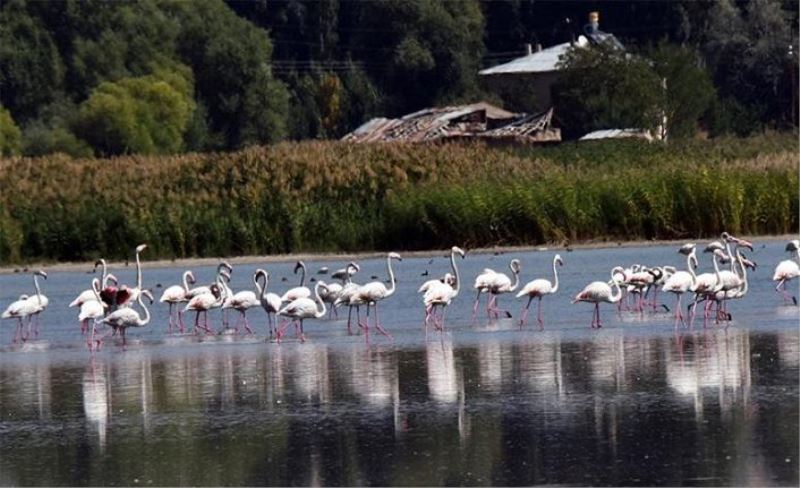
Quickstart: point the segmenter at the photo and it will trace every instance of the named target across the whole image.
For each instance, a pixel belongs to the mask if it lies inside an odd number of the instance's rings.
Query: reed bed
[[[337,142],[284,143],[234,152],[151,157],[128,156],[109,159],[72,159],[60,155],[0,160],[0,263],[126,257],[137,242],[149,243],[148,258],[170,258],[312,251],[346,251],[445,247],[456,243],[468,246],[552,243],[583,240],[675,238],[709,236],[726,229],[734,233],[763,234],[794,232],[798,227],[798,164],[796,135],[770,135],[744,139],[701,141],[666,146],[626,140],[565,145],[549,148],[493,148],[478,144],[414,145],[354,145]]]

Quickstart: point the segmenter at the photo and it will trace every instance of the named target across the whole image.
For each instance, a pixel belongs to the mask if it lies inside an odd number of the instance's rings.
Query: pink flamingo
[[[169,332],[172,332],[174,316],[173,311],[174,306],[178,304],[188,302],[189,298],[187,296],[190,290],[188,285],[196,283],[195,277],[191,271],[185,271],[183,274],[183,284],[170,286],[164,290],[159,300],[160,303],[169,303]],[[179,308],[177,311],[177,326],[182,334],[185,330],[185,325],[183,321],[183,313]]]
[[[800,277],[800,240],[792,240],[786,246],[785,251],[792,253],[796,253],[796,260],[792,259],[781,261],[776,267],[771,281],[778,282],[775,291],[781,293],[785,303],[788,303],[790,298],[792,302],[796,305],[798,304],[797,298],[786,291],[786,284],[793,279]]]
[[[608,283],[600,281],[593,282],[586,286],[580,293],[576,295],[572,302],[573,304],[579,302],[590,302],[595,304],[595,308],[591,324],[591,328],[602,328],[600,317],[599,306],[599,302],[616,303],[623,297],[618,278],[615,274],[620,273],[625,280],[625,273],[622,267],[618,266],[611,270],[611,280],[616,290],[614,294]]]
[[[555,280],[551,283],[548,279],[536,279],[528,282],[516,296],[518,298],[528,296],[527,304],[521,313],[521,317],[519,323],[521,327],[525,323],[531,302],[534,298],[538,298],[538,302],[537,321],[541,330],[544,330],[544,322],[542,317],[541,302],[544,295],[555,294],[558,290],[559,284],[556,264],[563,266],[563,261],[560,255],[556,254],[553,260],[552,266]]]

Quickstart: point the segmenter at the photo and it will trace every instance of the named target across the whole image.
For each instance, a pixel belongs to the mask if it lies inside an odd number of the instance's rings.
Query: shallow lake
[[[307,343],[298,343],[291,332],[282,344],[266,341],[266,316],[260,308],[249,313],[257,335],[196,336],[167,334],[167,306],[153,306],[154,320],[144,329],[130,330],[127,351],[111,341],[93,357],[87,350],[69,302],[91,282],[91,274],[52,272],[42,284],[51,304],[42,317],[42,336],[21,346],[11,346],[14,322],[5,320],[0,328],[0,485],[520,485],[543,484],[598,485],[798,485],[798,377],[800,365],[799,308],[784,305],[769,279],[776,264],[787,257],[781,242],[757,243],[751,258],[759,263],[747,296],[730,304],[732,319],[728,324],[675,328],[670,312],[619,312],[610,304],[600,305],[604,328],[589,329],[593,306],[569,302],[589,281],[608,280],[611,266],[637,263],[686,265],[674,246],[560,251],[566,264],[559,269],[560,291],[544,300],[545,331],[535,327],[535,301],[526,328],[516,324],[523,301],[504,294],[499,305],[512,311],[512,319],[488,320],[483,298],[477,320],[472,320],[472,280],[485,266],[507,272],[511,257],[522,261],[522,282],[541,277],[552,279],[552,251],[469,255],[458,262],[465,288],[447,311],[446,332],[424,331],[419,283],[450,270],[444,253],[394,262],[398,291],[379,305],[383,324],[395,337],[347,335],[344,311],[338,320],[306,321]],[[29,275],[0,275],[2,306],[33,289]],[[182,268],[144,269],[144,283],[156,292],[179,281]],[[265,266],[273,277],[269,289],[279,293],[297,284],[290,262]],[[355,280],[386,279],[385,260],[365,260]],[[254,266],[235,266],[232,289],[251,289]],[[320,267],[340,268],[345,262],[308,262],[309,277],[328,280],[315,272]],[[201,266],[193,270],[201,282],[212,282],[214,269]],[[132,267],[111,270],[126,283],[135,279]],[[709,254],[701,255],[701,272],[710,270]],[[213,326],[220,328],[220,311],[210,314]],[[659,297],[672,310],[675,297]]]

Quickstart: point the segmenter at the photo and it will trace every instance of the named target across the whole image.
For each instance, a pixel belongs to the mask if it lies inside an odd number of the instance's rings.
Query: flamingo
[[[210,285],[206,286],[200,286],[190,289],[187,295],[187,299],[191,300],[193,298],[198,295],[211,292]],[[226,261],[221,261],[218,265],[216,270],[215,279],[212,285],[217,283],[218,278],[223,271],[223,270],[227,270],[228,274],[232,272],[232,266]]]
[[[739,268],[741,271],[741,276],[739,276],[741,283],[740,287],[729,290],[721,290],[714,295],[714,300],[718,302],[723,300],[740,299],[744,297],[747,294],[749,287],[747,276],[747,269],[749,268],[755,271],[757,267],[756,263],[746,258],[737,247],[735,252],[736,256],[735,262],[739,265],[736,271],[738,276]],[[731,320],[731,315],[727,313],[723,312],[724,320]],[[719,311],[717,314],[717,320],[719,320]]]
[[[591,328],[602,328],[600,317],[599,306],[599,302],[616,303],[621,299],[622,293],[619,280],[615,275],[619,273],[625,278],[625,272],[622,267],[618,266],[611,270],[611,277],[613,285],[616,289],[616,293],[613,293],[611,286],[606,282],[598,281],[593,282],[586,286],[580,293],[576,295],[572,302],[573,304],[579,302],[590,302],[595,304],[595,308],[591,324]]]
[[[27,341],[28,335],[24,333],[24,325],[23,320],[26,319],[29,323],[31,315],[38,309],[37,304],[29,301],[29,296],[23,293],[16,301],[12,302],[0,316],[0,318],[7,319],[17,319],[18,322],[12,343],[16,344],[20,341]]]
[[[693,303],[688,306],[691,310],[690,317],[690,326],[692,325],[696,314],[696,307],[698,302],[702,300],[707,300],[709,296],[713,296],[722,289],[722,280],[720,276],[720,272],[717,260],[718,257],[724,257],[724,252],[719,249],[715,249],[712,254],[712,260],[714,268],[714,273],[704,273],[696,276],[695,284],[689,289],[695,293],[695,297]],[[704,327],[707,322],[708,314],[705,309],[704,320]]]
[[[684,319],[681,308],[681,299],[683,294],[691,290],[696,281],[696,275],[694,270],[698,265],[696,254],[696,247],[693,243],[682,246],[678,252],[687,256],[687,271],[676,271],[667,279],[662,288],[664,292],[674,293],[676,297],[675,323],[676,327],[679,320],[683,323]]]
[[[352,335],[351,320],[353,307],[355,308],[357,313],[357,321],[360,327],[361,326],[360,315],[360,306],[364,304],[359,300],[354,298],[361,286],[353,282],[348,275],[347,281],[343,286],[337,298],[334,302],[333,306],[338,307],[345,303],[348,307],[348,322],[347,320],[348,335]]]
[[[369,309],[371,305],[375,310],[375,326],[378,331],[390,338],[392,337],[382,326],[380,323],[377,306],[378,302],[394,294],[396,287],[395,277],[392,268],[392,258],[402,262],[401,256],[395,252],[390,252],[386,257],[388,275],[389,273],[390,288],[387,289],[383,282],[375,281],[366,284],[357,289],[357,290],[350,300],[351,305],[358,305],[363,304],[367,306],[366,338],[368,341],[369,331]]]
[[[316,285],[314,291],[315,299],[311,299],[307,297],[301,297],[294,300],[282,308],[277,314],[291,319],[295,324],[296,331],[299,324],[299,335],[301,342],[305,341],[303,329],[303,323],[305,319],[312,318],[322,318],[326,313],[326,308],[325,304],[320,297],[320,288],[326,287],[325,282],[319,281]],[[277,334],[279,342],[291,320],[287,320],[281,327]]]
[[[136,273],[137,275],[136,286],[132,288],[124,285],[118,289],[116,296],[116,305],[121,307],[124,306],[129,306],[138,301],[138,297],[142,290],[142,275],[140,259],[140,253],[147,248],[147,244],[141,244],[135,248]]]
[[[359,271],[360,271],[360,267],[356,262],[351,262],[343,270],[338,270],[332,274],[332,278],[341,280],[341,283],[328,283],[326,288],[321,291],[321,299],[329,305],[329,316],[334,315],[338,320],[338,313],[334,305],[346,284],[350,282],[350,277]]]
[[[268,293],[267,290],[269,283],[269,273],[262,269],[257,269],[254,275],[254,281],[256,285],[261,306],[263,307],[268,317],[268,323],[270,335],[270,340],[273,336],[276,328],[273,324],[274,320],[273,314],[275,314],[281,309],[281,301],[279,296],[274,293]],[[264,283],[262,288],[259,277],[263,278]]]
[[[652,268],[645,266],[641,266],[638,271],[632,274],[628,275],[625,281],[631,288],[627,291],[638,295],[636,310],[640,312],[644,312],[644,306],[645,296],[649,289],[655,285],[663,276],[663,271],[658,268]]]
[[[83,306],[92,301],[97,301],[105,305],[106,308],[111,305],[115,301],[111,298],[108,302],[101,297],[105,289],[114,290],[110,293],[116,293],[116,288],[109,285],[110,281],[117,285],[118,283],[117,279],[113,274],[104,272],[102,279],[102,283],[99,295],[91,288],[80,293],[78,297],[69,304],[70,308],[75,307],[79,307],[83,310]],[[79,320],[82,335],[88,333],[88,320]]]
[[[218,283],[210,285],[208,293],[201,293],[191,298],[184,309],[184,313],[190,311],[196,311],[194,327],[193,331],[197,334],[198,328],[202,328],[207,334],[213,333],[208,326],[207,312],[211,309],[221,306],[224,298],[222,293],[222,289]],[[204,314],[204,324],[200,326],[199,321],[200,312]],[[218,276],[217,281],[223,279]]]
[[[29,335],[32,324],[33,328],[34,337],[38,337],[40,325],[39,318],[40,313],[46,309],[49,303],[49,299],[45,295],[41,293],[37,277],[42,276],[46,281],[47,275],[43,270],[39,270],[33,273],[33,278],[36,295],[30,296],[25,300],[30,303],[25,307],[32,310],[28,321]]]
[[[710,296],[717,305],[717,320],[718,322],[720,313],[724,314],[726,309],[725,305],[728,292],[741,288],[744,280],[740,277],[736,268],[736,260],[731,250],[731,243],[736,244],[736,253],[740,247],[745,247],[753,251],[753,245],[749,242],[735,237],[723,231],[721,237],[725,245],[725,249],[727,253],[727,259],[730,260],[730,270],[724,270],[720,271],[720,278],[722,282],[721,295],[721,300],[716,300],[715,296]],[[712,251],[719,248],[719,242],[714,242],[706,248],[706,251]],[[708,306],[713,303],[709,299]]]
[[[298,270],[302,271],[300,282],[299,286],[289,290],[281,296],[281,302],[290,302],[300,298],[308,298],[312,295],[310,289],[304,285],[306,276],[306,266],[303,261],[298,261],[295,266],[294,270],[294,274],[297,274]]]
[[[465,256],[465,252],[457,246],[452,246],[450,255],[451,268],[453,272],[453,280],[452,285],[447,274],[442,281],[438,280],[432,280],[423,284],[419,291],[424,291],[423,300],[425,307],[425,329],[427,335],[428,325],[432,316],[433,320],[433,324],[438,330],[443,331],[444,327],[444,319],[445,309],[458,294],[460,290],[461,281],[455,259],[455,255],[459,254],[463,260]],[[437,323],[435,310],[437,306],[441,308],[441,315],[438,324]]]
[[[491,285],[497,272],[489,268],[485,268],[475,279],[473,287],[477,290],[476,299],[473,308],[473,321],[476,317],[479,305],[480,295],[488,292]],[[489,310],[489,305],[487,302],[487,313]]]
[[[781,261],[776,267],[771,281],[778,282],[775,291],[781,293],[785,303],[788,303],[790,298],[796,306],[798,303],[797,298],[786,291],[786,284],[793,279],[800,277],[800,240],[793,240],[786,244],[785,251],[796,254],[797,261],[790,259]]]
[[[140,290],[136,300],[144,313],[144,318],[141,317],[138,312],[131,307],[120,308],[110,314],[100,322],[105,324],[116,330],[119,330],[123,341],[123,349],[126,345],[126,330],[130,327],[144,327],[150,322],[150,312],[142,301],[143,296],[147,297],[152,305],[154,300],[153,296],[149,290]],[[97,342],[97,348],[99,349],[102,342],[102,336]]]
[[[455,286],[456,282],[455,277],[450,272],[446,272],[442,277],[429,280],[423,283],[418,290],[417,293],[425,293],[431,288],[440,284],[446,284],[452,287]]]
[[[95,341],[97,319],[103,318],[108,307],[100,298],[101,284],[99,279],[95,278],[92,281],[92,291],[95,296],[94,300],[85,301],[81,306],[78,319],[81,324],[85,324],[85,327],[88,331],[88,324],[89,320],[93,320],[92,327],[92,331],[91,335],[87,341],[87,346],[91,352]]]
[[[518,298],[528,296],[528,301],[522,313],[521,311],[520,326],[524,325],[531,302],[534,298],[538,298],[538,302],[537,321],[541,330],[545,329],[542,316],[541,305],[542,298],[546,295],[555,294],[558,290],[559,283],[556,264],[563,266],[563,261],[560,255],[555,254],[552,265],[554,275],[554,279],[553,283],[545,279],[536,279],[528,282],[516,296]]]
[[[180,303],[189,302],[187,296],[190,291],[189,287],[189,283],[194,284],[196,280],[192,272],[187,270],[183,274],[183,285],[172,285],[164,290],[159,300],[160,303],[169,303],[169,332],[172,332],[173,324],[173,307]],[[176,315],[178,315],[177,326],[182,334],[185,330],[185,325],[183,321],[183,313],[179,308]]]
[[[235,326],[238,333],[239,320],[244,319],[244,324],[245,328],[250,335],[254,333],[248,322],[246,315],[247,310],[261,305],[260,297],[263,290],[261,289],[257,280],[257,274],[254,274],[253,279],[258,295],[254,292],[249,290],[245,290],[235,293],[226,300],[222,307],[224,309],[233,309],[238,311],[242,315]]]
[[[509,277],[502,273],[495,273],[489,283],[488,293],[492,296],[487,305],[487,310],[490,315],[494,312],[495,318],[499,317],[499,312],[504,311],[507,317],[511,317],[511,313],[506,310],[502,310],[497,307],[498,298],[500,294],[510,293],[516,290],[519,284],[520,263],[518,259],[512,259],[509,266],[515,278],[513,286]]]

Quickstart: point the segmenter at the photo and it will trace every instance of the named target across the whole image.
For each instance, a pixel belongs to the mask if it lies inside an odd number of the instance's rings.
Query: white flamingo
[[[747,269],[749,268],[755,271],[757,267],[756,263],[746,258],[737,247],[735,252],[736,256],[735,263],[739,265],[736,269],[737,275],[741,271],[740,279],[741,283],[740,287],[728,290],[721,290],[714,295],[714,300],[718,302],[725,300],[740,299],[746,295],[749,289],[749,285],[747,273]],[[722,312],[723,320],[731,320],[731,315],[726,312]],[[719,311],[716,318],[719,319]]]
[[[149,290],[141,290],[137,297],[137,302],[144,312],[144,318],[141,317],[138,312],[131,307],[126,307],[118,309],[110,314],[100,322],[110,326],[111,328],[119,331],[123,341],[123,349],[126,345],[126,332],[129,327],[144,327],[150,322],[150,313],[148,309],[142,301],[143,296],[148,298],[152,305],[154,298]],[[102,337],[97,340],[97,348],[99,349],[102,343]]]
[[[321,290],[321,299],[328,304],[329,310],[329,318],[334,315],[337,320],[338,318],[338,313],[334,304],[339,297],[343,289],[350,281],[350,277],[360,271],[360,267],[356,262],[351,262],[342,270],[338,270],[331,275],[333,279],[339,279],[342,283],[328,283],[326,287]]]
[[[47,275],[44,271],[40,270],[33,273],[36,296],[21,295],[19,299],[9,305],[0,317],[4,319],[17,319],[18,323],[14,334],[13,343],[17,343],[20,341],[27,341],[30,335],[30,325],[33,315],[37,314],[43,310],[41,298],[47,299],[40,292],[37,276],[42,276],[46,279]],[[27,335],[23,329],[25,325],[29,326]],[[46,300],[43,305],[46,306]]]
[[[616,289],[616,293],[613,293],[611,286],[606,282],[598,281],[593,282],[588,285],[579,293],[575,297],[572,302],[573,304],[579,302],[588,302],[596,304],[591,324],[591,328],[601,328],[602,324],[600,319],[599,302],[616,303],[621,299],[622,295],[619,279],[617,273],[621,274],[624,280],[625,274],[623,267],[618,266],[611,270],[611,277],[613,285]]]
[[[344,304],[348,306],[348,319],[347,321],[348,335],[352,335],[351,321],[353,308],[355,308],[357,313],[357,321],[359,325],[363,327],[360,320],[360,307],[364,303],[357,299],[353,300],[361,285],[351,281],[353,280],[348,276],[346,282],[339,293],[337,298],[334,302],[333,306],[338,307]]]
[[[277,334],[278,342],[282,337],[286,328],[290,322],[294,322],[296,331],[299,324],[299,337],[302,343],[305,341],[303,326],[304,319],[325,317],[326,309],[325,303],[320,299],[320,288],[326,287],[325,282],[319,281],[316,285],[314,290],[315,299],[311,299],[307,297],[297,298],[282,308],[277,314],[292,319],[286,321],[280,328]]]
[[[552,264],[554,279],[552,283],[546,279],[536,279],[528,282],[516,296],[518,298],[528,296],[527,304],[521,313],[520,326],[524,325],[531,302],[534,298],[538,298],[538,302],[537,321],[541,330],[544,330],[544,322],[542,316],[541,304],[542,298],[546,295],[555,294],[558,290],[559,284],[556,264],[563,266],[563,261],[560,255],[556,254],[553,260]]]
[[[32,326],[34,337],[39,337],[40,321],[39,316],[47,307],[49,303],[49,299],[43,294],[41,292],[37,277],[41,276],[46,280],[48,275],[42,270],[37,270],[33,275],[35,293],[33,296],[29,296],[26,300],[29,304],[25,307],[32,311],[29,316],[28,326],[29,330],[28,337],[30,334]]]
[[[172,332],[174,316],[173,311],[174,306],[178,304],[188,302],[189,298],[187,296],[190,290],[189,285],[196,282],[193,272],[188,270],[183,273],[182,285],[172,285],[164,290],[159,300],[160,303],[169,303],[169,332]],[[177,326],[182,334],[185,330],[185,325],[183,321],[183,313],[178,307],[177,314]]]
[[[724,252],[719,249],[715,249],[712,253],[712,260],[714,268],[714,273],[704,273],[696,276],[695,285],[689,289],[695,293],[695,297],[693,303],[689,305],[690,311],[690,326],[693,324],[696,313],[696,308],[698,301],[707,300],[721,290],[723,285],[717,260],[720,257],[724,257]],[[707,322],[708,316],[708,307],[705,307],[704,314],[704,326]]]
[[[786,244],[785,251],[792,253],[796,253],[796,260],[792,259],[781,261],[776,267],[772,279],[773,282],[778,282],[775,290],[783,296],[784,303],[788,303],[790,298],[792,302],[796,305],[798,304],[797,298],[787,292],[786,287],[787,283],[796,278],[800,277],[800,240],[793,240]]]
[[[211,292],[211,285],[206,285],[191,288],[187,294],[187,299],[191,300],[193,298],[198,295]],[[217,284],[220,275],[222,274],[223,270],[227,270],[228,274],[232,272],[232,266],[226,261],[221,261],[217,267],[215,276],[213,284]]]
[[[274,338],[274,332],[276,328],[274,324],[274,315],[281,309],[281,301],[279,296],[274,293],[268,293],[267,291],[269,283],[269,273],[263,269],[257,269],[254,275],[254,280],[256,285],[261,306],[267,314],[270,339]],[[263,278],[263,287],[261,284],[259,278]]]
[[[245,290],[235,293],[226,300],[222,307],[224,309],[233,309],[239,312],[241,315],[235,327],[238,333],[239,321],[243,319],[245,328],[250,335],[254,333],[248,322],[246,315],[247,310],[261,305],[260,295],[262,290],[260,289],[256,274],[254,274],[253,279],[258,295],[254,292],[249,290]]]
[[[193,331],[198,334],[198,329],[202,329],[208,334],[214,333],[208,325],[207,313],[210,309],[216,308],[222,305],[224,299],[221,286],[217,283],[210,285],[208,293],[201,293],[190,299],[183,312],[195,311],[196,314]],[[199,319],[201,312],[204,316],[204,322],[201,326]],[[219,275],[217,281],[222,279]]]
[[[402,260],[401,256],[395,252],[390,252],[386,257],[388,275],[389,273],[390,288],[387,288],[383,282],[375,281],[366,284],[360,287],[350,299],[350,304],[364,304],[367,308],[367,319],[365,328],[367,341],[369,337],[369,313],[370,305],[375,309],[375,326],[378,331],[390,338],[393,337],[381,326],[378,311],[378,302],[394,294],[396,287],[395,277],[392,268],[392,259]]]
[[[457,246],[452,246],[450,256],[450,261],[454,279],[452,285],[446,274],[443,280],[431,280],[423,284],[420,290],[424,290],[423,301],[425,308],[425,329],[427,335],[428,325],[432,317],[434,326],[442,332],[444,328],[444,319],[445,309],[458,294],[460,290],[461,281],[455,258],[456,254],[460,255],[462,259],[465,257],[465,252]],[[441,314],[437,324],[436,313],[436,309],[437,305],[441,310]]]
[[[506,316],[510,318],[511,316],[510,312],[506,310],[502,310],[497,306],[499,295],[514,292],[519,285],[520,261],[517,259],[512,259],[509,266],[514,276],[514,281],[513,286],[510,278],[503,273],[495,273],[489,282],[488,294],[492,295],[487,305],[487,311],[490,315],[493,313],[497,319],[501,312],[505,312]]]
[[[676,271],[667,279],[662,288],[664,292],[672,293],[676,295],[675,325],[679,320],[683,323],[684,319],[682,312],[681,299],[683,294],[689,292],[695,284],[696,278],[696,274],[694,270],[698,265],[696,254],[696,248],[695,244],[688,244],[681,247],[678,252],[687,256],[687,271]]]
[[[138,301],[138,297],[142,290],[142,273],[140,259],[140,253],[147,248],[147,244],[141,244],[135,248],[136,274],[136,287],[129,287],[125,285],[121,286],[117,292],[116,297],[116,306],[131,306],[134,302]]]
[[[87,342],[87,346],[91,352],[95,341],[97,320],[103,318],[109,306],[100,299],[100,293],[102,290],[100,280],[95,277],[92,281],[92,291],[95,296],[94,300],[85,301],[81,306],[78,318],[79,322],[88,330],[88,326],[89,320],[92,320],[92,332]]]
[[[477,292],[475,302],[473,306],[473,312],[472,316],[473,320],[476,318],[481,294],[488,293],[489,290],[497,272],[489,268],[485,268],[475,279],[473,287]],[[489,313],[489,305],[487,301],[487,313]]]
[[[298,261],[295,266],[294,273],[297,274],[298,270],[302,271],[299,286],[291,289],[284,293],[281,297],[281,302],[290,302],[300,298],[308,298],[312,295],[310,289],[304,285],[306,276],[306,264],[302,261]]]

